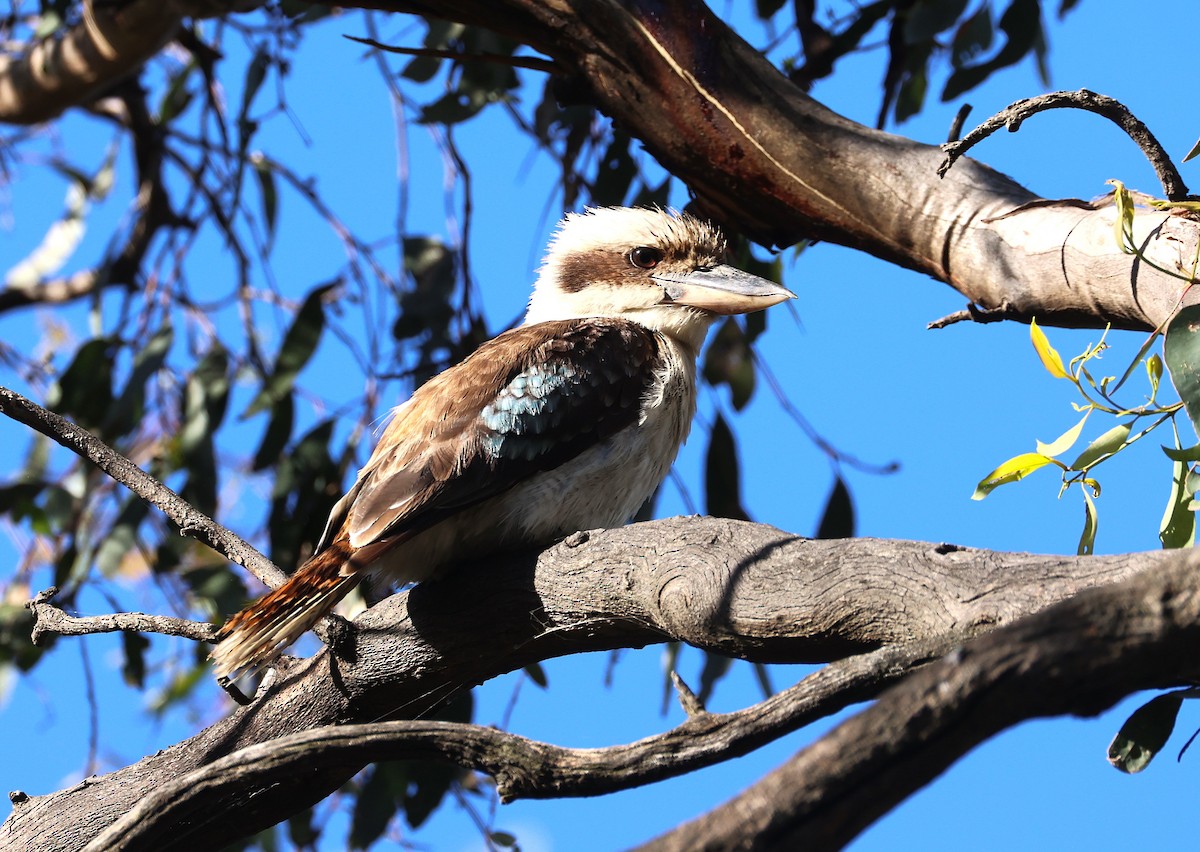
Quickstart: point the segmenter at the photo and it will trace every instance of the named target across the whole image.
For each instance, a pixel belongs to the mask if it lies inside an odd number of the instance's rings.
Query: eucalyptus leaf
[[[1107,752],[1108,761],[1120,771],[1132,774],[1144,770],[1165,745],[1172,733],[1183,698],[1179,691],[1156,696],[1133,713],[1122,726],[1110,745]]]

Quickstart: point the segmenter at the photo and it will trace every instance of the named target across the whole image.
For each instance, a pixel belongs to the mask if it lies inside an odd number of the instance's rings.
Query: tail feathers
[[[268,661],[308,630],[356,586],[361,578],[361,574],[342,575],[342,568],[351,560],[347,542],[335,541],[330,547],[312,558],[284,583],[230,618],[218,633],[218,643],[211,654],[216,675],[223,679],[233,678]]]

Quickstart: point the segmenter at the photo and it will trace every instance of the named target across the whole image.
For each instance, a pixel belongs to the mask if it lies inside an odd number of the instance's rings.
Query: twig
[[[172,617],[151,615],[143,613],[118,613],[86,617],[72,617],[49,602],[59,590],[51,586],[26,603],[26,607],[34,613],[35,622],[31,636],[34,645],[40,644],[46,635],[76,636],[119,631],[171,635],[199,641],[208,641],[212,639],[216,631],[211,624]]]
[[[966,309],[953,312],[927,324],[927,329],[940,329],[959,322],[968,321],[982,324],[1005,321],[1011,319],[1019,319],[1022,315],[1013,309],[1009,303],[1006,301],[996,308],[987,308],[970,302]]]
[[[947,144],[951,144],[960,140],[963,127],[966,119],[972,110],[972,106],[964,102],[960,107],[951,123],[947,137]]]
[[[1004,126],[1011,132],[1017,131],[1025,119],[1039,112],[1057,108],[1083,109],[1105,117],[1117,124],[1141,149],[1153,167],[1161,184],[1166,198],[1173,201],[1180,201],[1189,197],[1187,187],[1177,169],[1164,149],[1148,128],[1117,100],[1084,89],[1074,92],[1056,92],[1015,102],[981,124],[960,141],[947,143],[941,147],[946,153],[946,158],[938,169],[938,177],[944,177],[954,162],[973,146]]]
[[[565,74],[564,69],[554,61],[538,57],[516,56],[483,52],[471,53],[445,49],[423,48],[410,48],[387,45],[373,39],[343,34],[344,38],[387,52],[418,57],[428,57],[452,59],[459,61],[473,61],[534,70],[552,74]]]
[[[194,508],[172,490],[144,471],[133,462],[83,429],[11,390],[0,386],[0,413],[26,425],[47,436],[89,461],[138,496],[158,509],[179,527],[181,532],[212,548],[234,563],[244,566],[266,585],[273,588],[282,585],[287,575],[243,539]]]

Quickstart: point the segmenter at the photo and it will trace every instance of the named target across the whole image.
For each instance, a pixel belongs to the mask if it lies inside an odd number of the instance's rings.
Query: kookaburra
[[[228,677],[263,663],[315,624],[369,572],[394,582],[422,581],[449,565],[505,550],[546,545],[575,531],[624,524],[664,479],[690,427],[696,405],[695,364],[707,331],[715,317],[757,311],[795,296],[788,289],[725,264],[726,243],[717,229],[689,215],[653,209],[601,208],[565,217],[548,248],[523,323],[486,343],[466,359],[427,382],[398,408],[352,488],[335,506],[314,555],[283,584],[229,619],[212,654],[218,676]]]

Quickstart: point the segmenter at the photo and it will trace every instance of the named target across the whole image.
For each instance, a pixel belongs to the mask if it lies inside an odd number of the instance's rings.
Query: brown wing
[[[542,323],[513,329],[484,344],[467,359],[426,383],[397,411],[353,488],[335,508],[322,545],[337,531],[345,533],[355,548],[386,538],[408,537],[467,507],[498,494],[537,472],[554,468],[638,420],[641,401],[652,384],[661,358],[657,335],[643,326],[623,320],[585,319]]]

